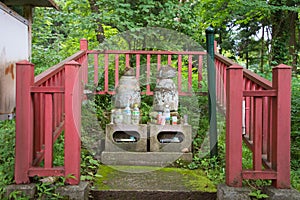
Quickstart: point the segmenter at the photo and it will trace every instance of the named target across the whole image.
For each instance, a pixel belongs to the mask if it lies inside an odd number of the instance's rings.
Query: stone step
[[[139,199],[146,200],[215,200],[217,196],[215,192],[210,192],[188,191],[160,191],[154,190],[156,191],[138,190],[127,191],[121,190],[101,190],[103,191],[96,190],[92,190],[90,194],[94,197],[91,199],[100,200],[104,200],[102,199],[109,200],[141,200]]]
[[[193,170],[165,167],[135,166],[111,166],[101,165],[98,171],[98,177],[95,182],[94,186],[91,191],[93,199],[103,199],[108,200],[112,199],[131,200],[137,199],[148,200],[164,199],[162,200],[191,199],[203,199],[205,200],[216,199],[216,186],[206,177],[204,172],[200,170]]]
[[[128,151],[120,152],[111,152],[103,151],[101,155],[101,162],[105,164],[106,165],[125,165],[146,166],[157,166],[162,167],[167,166],[175,162],[175,161],[179,159],[187,162],[191,162],[192,160],[192,153],[169,152],[126,152]]]

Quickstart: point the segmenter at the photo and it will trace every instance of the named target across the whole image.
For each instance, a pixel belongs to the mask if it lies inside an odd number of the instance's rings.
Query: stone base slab
[[[190,125],[157,125],[151,124],[149,129],[150,137],[150,151],[153,152],[183,152],[181,151],[191,152],[192,138],[192,129]],[[181,141],[172,143],[174,142],[165,143],[161,142],[162,141],[167,139],[172,140],[173,135],[174,136]],[[161,141],[159,138],[161,135]]]
[[[80,182],[79,185],[70,185],[59,187],[55,190],[55,192],[64,197],[66,197],[71,200],[88,200],[89,198],[89,183],[87,182]]]
[[[300,198],[300,194],[297,190],[293,189],[277,189],[273,187],[264,187],[262,191],[263,193],[268,195],[270,200],[299,200]]]
[[[35,199],[34,198],[36,191],[36,185],[32,183],[30,184],[25,184],[15,185],[17,184],[12,185],[8,185],[6,188],[6,197],[9,198],[9,196],[12,192],[17,191],[19,191],[31,199]]]
[[[122,124],[110,124],[106,125],[106,132],[105,147],[105,151],[116,152],[130,151],[135,152],[146,152],[147,150],[147,125],[143,124],[136,125],[128,124],[130,125]],[[129,139],[130,136],[135,136],[133,137],[138,138],[138,140],[134,142],[119,142],[115,141],[114,134],[118,133],[118,132],[123,134],[125,137],[122,139]],[[130,135],[132,134],[138,134],[136,135]],[[121,139],[123,138],[119,138],[117,139]]]
[[[160,167],[166,166],[171,164],[175,161],[179,159],[189,162],[191,162],[193,157],[192,153],[167,152],[111,152],[103,151],[101,157],[101,161],[103,164],[110,165],[128,165],[149,166],[162,166]]]

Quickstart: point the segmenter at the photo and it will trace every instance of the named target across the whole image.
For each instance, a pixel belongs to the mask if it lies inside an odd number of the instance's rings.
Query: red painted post
[[[16,131],[15,164],[15,182],[18,184],[29,183],[28,170],[32,166],[33,158],[33,120],[32,97],[30,91],[31,87],[34,83],[34,65],[27,61],[21,61],[16,64],[16,73],[17,77],[16,82]]]
[[[243,68],[237,65],[227,68],[227,85],[226,92],[227,90],[226,99],[226,184],[229,186],[238,187],[242,186],[242,139],[242,112],[243,90],[243,83],[242,85],[243,77]]]
[[[80,64],[82,64],[82,66],[83,66],[81,70],[83,70],[82,75],[84,77],[82,77],[85,84],[89,83],[88,82],[88,60],[87,56],[88,44],[88,40],[84,38],[80,40],[80,50],[86,51],[86,52]]]
[[[273,181],[273,185],[277,188],[290,188],[290,144],[291,114],[290,116],[291,108],[291,67],[281,64],[273,69],[273,75],[272,86],[277,92],[277,96],[274,100],[272,118],[273,122],[272,127],[273,131],[272,142],[272,166],[277,172],[277,180]]]
[[[80,64],[74,61],[71,61],[65,64],[65,164],[64,162],[65,168],[65,177],[72,175],[76,178],[68,178],[66,183],[73,184],[79,184],[80,180],[80,154],[81,144],[80,137],[80,133],[81,101],[81,85]]]

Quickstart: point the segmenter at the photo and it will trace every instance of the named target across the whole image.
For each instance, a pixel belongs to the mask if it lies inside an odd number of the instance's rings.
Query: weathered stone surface
[[[272,200],[299,200],[300,198],[300,194],[297,190],[293,189],[277,189],[273,187],[267,187],[263,188],[263,193],[267,194],[270,197],[267,199]]]
[[[191,151],[192,139],[192,129],[190,125],[157,125],[151,124],[150,127],[150,151],[153,152],[181,152],[184,150],[188,149],[188,151]],[[166,134],[166,138],[168,137],[168,133],[171,137],[172,133],[177,134],[176,137],[180,137],[178,138],[183,140],[179,143],[161,143],[159,140],[159,135]]]
[[[68,197],[68,199],[73,200],[88,200],[89,198],[89,183],[87,182],[80,182],[80,184],[78,185],[71,185],[60,187],[55,190],[55,192],[61,195],[61,196]]]
[[[147,150],[147,125],[143,124],[138,125],[116,124],[108,124],[106,127],[106,131],[105,150],[107,152],[125,152],[129,151],[134,152],[146,152]],[[138,140],[135,142],[116,142],[114,138],[114,133],[119,133],[124,134],[124,136],[129,138],[131,133],[132,134],[137,134]]]
[[[6,188],[6,197],[9,197],[10,194],[15,191],[19,191],[30,198],[30,199],[34,199],[35,194],[36,190],[36,185],[34,184],[22,184],[20,185],[8,185]]]
[[[192,160],[192,153],[167,152],[108,152],[104,151],[101,155],[101,161],[103,164],[110,165],[127,165],[148,166],[161,166],[161,167],[170,165],[171,164],[178,159],[185,160],[183,161],[191,162]]]
[[[171,200],[180,199],[210,199],[216,199],[216,186],[206,177],[204,172],[200,170],[193,170],[174,168],[147,167],[145,166],[109,166],[101,165],[98,172],[100,176],[96,180],[91,193],[94,199],[103,199],[107,200],[112,199],[120,199],[124,200],[141,199],[145,200],[150,199],[152,200],[157,199],[173,199]]]
[[[230,187],[224,184],[220,184],[219,186],[218,184],[217,196],[217,200],[251,200],[249,194],[251,191],[251,189],[246,187],[237,188],[233,187]]]
[[[97,191],[95,190],[91,192],[94,199],[117,200],[141,200],[139,199],[146,200],[178,200],[215,200],[216,198],[216,194],[214,193],[203,192],[193,191],[189,192],[185,191],[135,191],[123,191],[109,190]]]

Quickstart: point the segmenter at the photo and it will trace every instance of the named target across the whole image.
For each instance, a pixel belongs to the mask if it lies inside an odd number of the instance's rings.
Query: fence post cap
[[[281,64],[272,68],[276,70],[277,69],[292,69],[292,67],[284,64]]]
[[[210,26],[204,31],[208,34],[213,34],[214,32],[214,30],[212,26]]]
[[[27,60],[22,60],[20,61],[19,61],[15,64],[20,65],[35,65],[33,64]]]
[[[66,62],[65,65],[76,65],[80,66],[81,64],[75,61],[76,60],[73,60]]]
[[[243,69],[243,67],[239,65],[235,64],[236,65],[232,65],[227,68],[227,70],[234,69]]]

